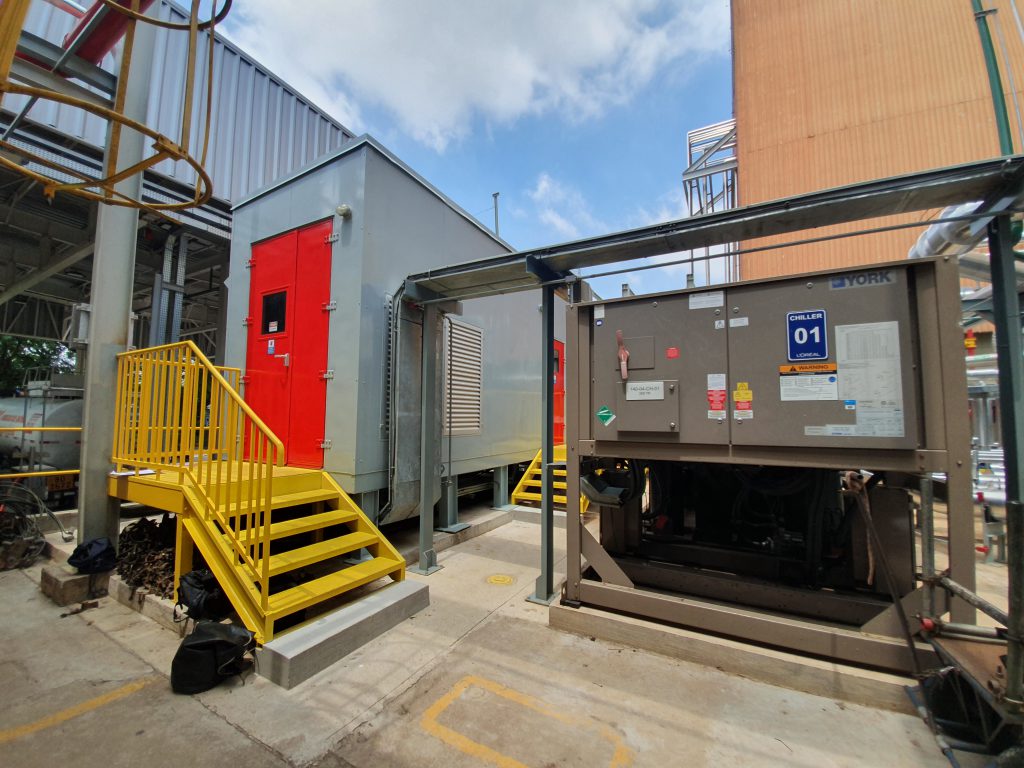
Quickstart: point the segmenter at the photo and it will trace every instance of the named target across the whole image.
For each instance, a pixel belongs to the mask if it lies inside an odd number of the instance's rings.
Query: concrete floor
[[[38,592],[38,569],[0,573],[0,609],[4,618],[0,685],[6,703],[0,709],[0,764],[8,768],[54,764],[82,766],[228,764],[379,768],[383,766],[673,766],[678,765],[947,766],[920,719],[787,690],[665,657],[558,632],[547,627],[547,608],[526,602],[537,573],[539,528],[529,522],[512,522],[438,554],[443,570],[424,578],[431,587],[431,607],[290,692],[255,676],[191,697],[173,695],[166,678],[179,640],[177,634],[107,598],[96,609],[66,618]],[[556,559],[564,559],[563,532],[558,531]]]

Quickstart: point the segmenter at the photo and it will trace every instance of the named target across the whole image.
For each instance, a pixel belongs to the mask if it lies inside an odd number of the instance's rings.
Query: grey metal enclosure
[[[234,208],[228,287],[225,363],[249,373],[262,360],[264,346],[250,346],[261,325],[250,318],[253,252],[280,235],[316,224],[328,233],[330,275],[313,276],[313,282],[330,279],[324,381],[323,465],[373,518],[380,510],[382,522],[409,518],[418,508],[422,312],[402,295],[405,276],[433,268],[509,252],[509,247],[370,137],[360,137],[335,153],[239,202]],[[530,460],[540,446],[540,315],[536,293],[502,295],[465,302],[462,316],[442,315],[438,335],[436,499],[440,497],[440,478],[447,472],[458,475]],[[311,327],[296,327],[294,344],[309,340],[316,333]],[[309,280],[298,253],[299,278]],[[260,360],[252,360],[253,349],[260,349]],[[265,351],[276,351],[271,339]]]

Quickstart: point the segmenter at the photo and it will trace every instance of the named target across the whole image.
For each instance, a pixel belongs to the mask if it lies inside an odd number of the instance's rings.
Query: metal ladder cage
[[[222,8],[205,21],[199,19],[200,0],[192,0],[188,24],[180,24],[146,16],[143,12],[154,0],[97,0],[65,42],[65,52],[49,71],[63,77],[73,76],[61,72],[63,63],[74,55],[81,42],[102,27],[123,24],[124,43],[112,106],[106,106],[103,97],[88,89],[75,87],[63,92],[50,88],[16,83],[11,79],[21,31],[31,0],[6,0],[0,7],[0,104],[6,94],[28,97],[28,101],[0,138],[0,165],[40,184],[45,197],[50,199],[61,192],[108,204],[157,212],[182,210],[202,205],[212,197],[212,181],[205,169],[211,129],[215,27],[228,13],[233,0],[223,0]],[[188,33],[188,44],[180,134],[176,142],[123,113],[136,26],[140,22]],[[78,108],[109,122],[109,141],[103,171],[94,175],[35,152],[25,143],[11,141],[11,136],[36,102],[46,100]],[[164,161],[185,162],[196,172],[192,199],[168,203],[145,202],[119,191],[116,184]],[[205,94],[205,116],[201,149],[198,159],[192,153],[192,121],[195,104],[194,86],[200,32],[208,32],[208,61]],[[122,130],[128,128],[152,140],[153,153],[127,168],[116,168]],[[112,35],[111,48],[121,35],[107,28]]]

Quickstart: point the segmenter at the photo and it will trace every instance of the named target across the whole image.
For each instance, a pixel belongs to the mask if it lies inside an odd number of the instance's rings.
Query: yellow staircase
[[[517,504],[541,504],[542,481],[541,462],[542,452],[538,452],[511,495],[512,503]],[[565,469],[555,468],[553,472],[553,497],[555,505],[564,510],[566,506],[566,478],[567,474]],[[565,445],[555,445],[553,453],[553,462],[565,464],[567,453]],[[581,494],[580,499],[580,512],[585,512],[589,505],[588,499]]]
[[[119,356],[117,409],[109,495],[177,514],[176,583],[192,566],[193,547],[198,549],[244,623],[262,644],[273,638],[275,623],[287,617],[300,621],[307,617],[300,615],[351,590],[386,576],[398,581],[405,577],[405,561],[326,471],[285,466],[283,445],[236,392],[239,370],[215,367],[191,341],[125,353]],[[357,556],[364,548],[369,556],[357,562]]]

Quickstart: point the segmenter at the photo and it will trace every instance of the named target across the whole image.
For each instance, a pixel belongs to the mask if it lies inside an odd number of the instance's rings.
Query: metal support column
[[[116,395],[116,355],[128,349],[139,212],[136,208],[101,205],[98,214],[90,302],[93,309],[89,326],[81,455],[78,534],[80,541],[105,535],[115,542],[119,531],[120,503],[108,496],[107,481],[111,466]],[[126,116],[140,122],[146,122],[156,31],[152,24],[140,23],[136,28],[123,111]],[[124,128],[117,151],[116,169],[124,169],[142,161],[145,146],[144,135]],[[116,189],[132,199],[141,198],[142,176],[140,172],[118,183]]]
[[[553,495],[553,461],[554,451],[553,438],[554,368],[554,286],[547,285],[542,288],[542,418],[541,441],[542,445],[541,536],[541,573],[536,582],[534,594],[527,600],[548,605],[554,597],[554,565],[553,546],[554,524]]]
[[[509,469],[508,465],[503,465],[493,469],[492,484],[492,507],[497,508],[503,508],[509,506]]]
[[[1006,699],[1012,703],[1022,703],[1022,687],[1024,683],[1024,561],[1024,514],[1020,448],[1024,439],[1024,360],[1022,354],[1021,313],[1017,285],[1010,217],[1004,216],[993,220],[988,228],[997,355],[998,359],[1000,406],[1005,472],[1009,610]]]
[[[930,474],[921,478],[920,483],[920,502],[919,523],[921,532],[922,574],[924,581],[923,612],[926,617],[935,617],[935,585],[934,581],[935,573],[934,498],[933,480]]]
[[[439,570],[433,544],[434,518],[434,505],[433,490],[437,467],[435,460],[436,440],[435,415],[436,403],[437,355],[437,321],[439,313],[436,305],[427,303],[423,309],[421,360],[421,389],[420,492],[419,565],[410,570],[425,575]]]

